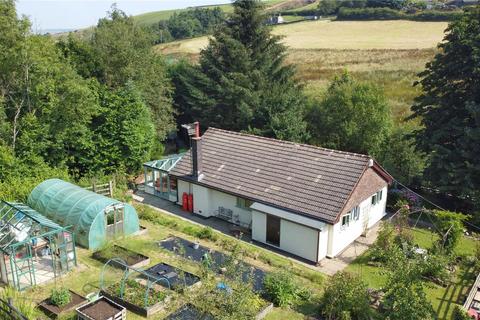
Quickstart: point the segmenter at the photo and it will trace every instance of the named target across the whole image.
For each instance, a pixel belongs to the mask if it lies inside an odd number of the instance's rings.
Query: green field
[[[184,11],[188,10],[190,8],[185,8],[183,9],[176,9],[159,11],[151,12],[134,16],[135,21],[142,25],[150,25],[158,22],[164,20],[168,20],[171,15]],[[271,9],[269,8],[275,9],[276,6],[283,4],[293,2],[297,2],[294,0],[264,0],[265,4],[267,10]],[[231,4],[226,4],[222,5],[202,6],[197,7],[209,8],[213,8],[217,7],[222,9],[224,12],[228,13],[232,12],[233,8]],[[291,10],[296,10],[296,8]]]
[[[359,79],[373,82],[383,88],[390,103],[394,118],[400,121],[408,114],[414,98],[420,93],[420,87],[413,87],[413,83],[418,80],[417,74],[423,70],[427,62],[432,59],[436,51],[436,45],[442,41],[447,23],[441,22],[385,21],[342,21],[336,22],[316,21],[314,22],[302,22],[274,27],[273,32],[284,37],[283,41],[288,48],[287,62],[297,65],[298,76],[305,84],[306,93],[313,97],[321,96],[334,75],[346,70]],[[158,45],[155,49],[164,55],[174,57],[187,57],[193,61],[197,61],[199,50],[208,44],[208,36]]]

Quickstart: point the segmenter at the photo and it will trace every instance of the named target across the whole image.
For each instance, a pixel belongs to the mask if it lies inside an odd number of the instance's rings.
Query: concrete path
[[[338,272],[343,270],[359,256],[365,252],[375,241],[378,235],[378,231],[382,222],[379,222],[374,226],[370,229],[366,237],[361,236],[355,241],[351,244],[339,255],[335,258],[331,259],[324,259],[318,267],[319,271],[328,275],[333,275]]]
[[[302,260],[297,257],[293,257],[287,253],[278,251],[271,247],[254,242],[255,245],[267,249],[272,252],[304,265],[311,269],[316,270],[328,275],[332,275],[344,269],[357,257],[364,253],[376,240],[380,223],[371,228],[366,237],[360,237],[343,251],[340,255],[333,259],[326,258],[321,261],[320,265],[316,266]],[[190,213],[185,212],[177,205],[171,202],[149,194],[139,190],[133,196],[135,201],[148,205],[156,210],[162,211],[167,214],[173,215],[198,225],[209,226],[223,233],[228,236],[232,237],[232,225],[226,221],[213,217],[207,219]],[[249,234],[244,234],[241,240],[251,243],[253,243]]]

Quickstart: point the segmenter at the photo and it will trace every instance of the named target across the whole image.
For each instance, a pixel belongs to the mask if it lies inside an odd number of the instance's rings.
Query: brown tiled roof
[[[202,149],[203,175],[199,181],[195,181],[191,174],[191,156],[188,152],[169,174],[184,180],[263,203],[330,223],[334,223],[363,173],[369,166],[370,157],[363,155],[333,150],[234,132],[213,128],[209,128],[202,137]]]

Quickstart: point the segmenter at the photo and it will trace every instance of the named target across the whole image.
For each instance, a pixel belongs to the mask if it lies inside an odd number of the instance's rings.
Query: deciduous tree
[[[347,72],[333,79],[322,101],[312,106],[307,116],[311,138],[310,143],[329,148],[359,153],[369,154],[375,156],[379,154],[391,130],[391,119],[389,107],[382,91],[378,88],[370,84],[360,82],[351,77]]]

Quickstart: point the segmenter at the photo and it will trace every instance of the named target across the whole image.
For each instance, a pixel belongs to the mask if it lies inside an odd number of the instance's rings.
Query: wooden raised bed
[[[105,263],[113,258],[118,258],[126,262],[127,265],[131,268],[140,268],[146,266],[150,263],[150,258],[142,254],[123,247],[116,245],[111,246],[113,247],[108,247],[102,250],[97,251],[92,254],[93,258],[102,262]],[[122,268],[122,266],[114,261],[112,261],[111,264],[112,266]]]
[[[78,320],[126,320],[126,309],[123,307],[105,297],[101,297],[101,298],[88,304],[76,309],[77,313]]]
[[[144,317],[148,317],[164,309],[167,300],[160,301],[153,305],[146,308],[139,306],[128,301],[124,300],[119,297],[112,295],[104,290],[101,290],[100,293],[104,296],[131,311],[135,313]]]
[[[38,304],[38,306],[45,314],[51,318],[55,319],[62,315],[72,311],[89,301],[86,298],[78,294],[71,290],[69,290],[71,294],[71,302],[66,305],[59,307],[51,303],[50,298],[45,299]]]

